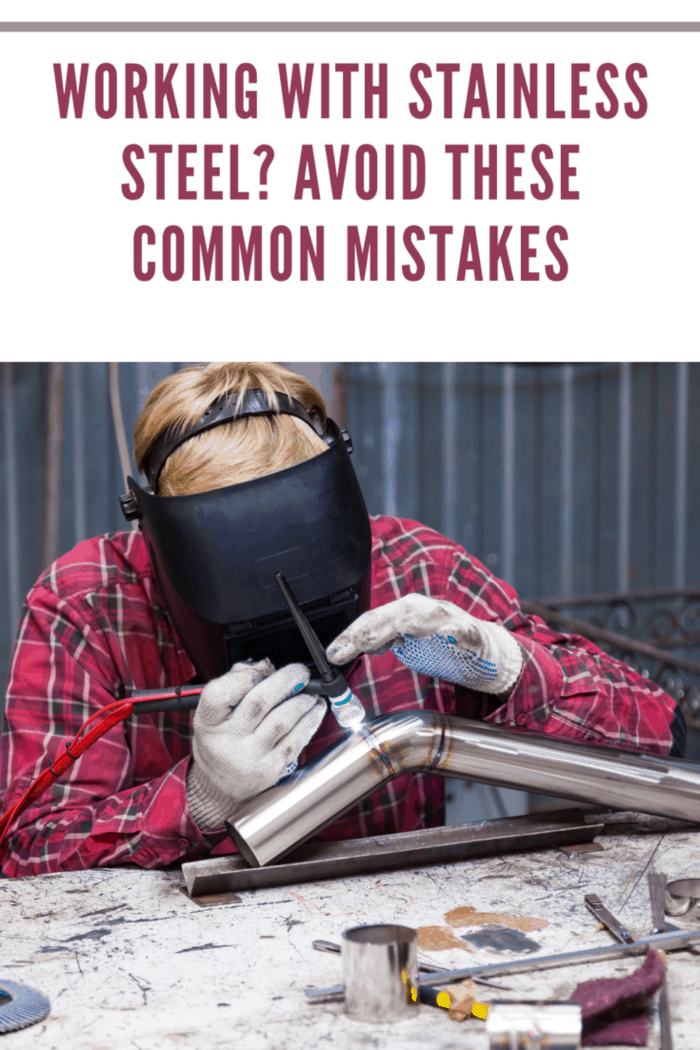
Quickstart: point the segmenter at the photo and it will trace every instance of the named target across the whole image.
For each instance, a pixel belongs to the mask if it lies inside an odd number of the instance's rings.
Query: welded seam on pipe
[[[392,778],[398,775],[398,771],[394,767],[380,740],[375,736],[367,726],[363,726],[359,728],[359,733],[370,747],[379,757]]]

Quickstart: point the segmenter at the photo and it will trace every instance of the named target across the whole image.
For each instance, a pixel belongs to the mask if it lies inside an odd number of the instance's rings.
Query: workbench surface
[[[2,1050],[122,1050],[187,1047],[192,1050],[239,1047],[243,1050],[302,1050],[375,1047],[379,1050],[445,1050],[487,1047],[484,1023],[475,1018],[457,1024],[444,1011],[422,1005],[414,1019],[398,1025],[370,1026],[345,1019],[342,1004],[310,1005],[303,992],[306,986],[325,987],[343,982],[340,957],[312,950],[312,939],[339,940],[343,929],[363,923],[397,923],[432,928],[434,944],[453,936],[478,936],[463,946],[425,953],[450,969],[520,956],[530,940],[542,955],[613,943],[584,906],[584,894],[595,892],[638,938],[652,929],[645,869],[649,861],[671,879],[700,875],[700,831],[670,829],[664,820],[611,813],[601,851],[571,856],[553,849],[479,859],[461,863],[242,892],[240,902],[201,908],[180,892],[182,873],[116,868],[3,881],[0,887],[3,938],[0,977],[36,987],[51,999],[52,1010],[46,1021],[2,1037]],[[567,998],[579,981],[628,973],[642,964],[640,957],[499,978],[508,993],[479,986],[483,1002],[493,998]],[[675,1050],[697,1050],[700,1045],[700,955],[687,950],[669,954],[668,984]],[[478,922],[452,928],[445,916],[457,908],[476,908]],[[659,1047],[658,1018],[654,1014],[649,1047]],[[538,922],[507,926],[503,918],[531,917]],[[501,938],[499,948],[477,943]]]

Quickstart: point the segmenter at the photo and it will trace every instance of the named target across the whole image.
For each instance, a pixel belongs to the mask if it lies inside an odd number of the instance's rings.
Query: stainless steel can
[[[388,1023],[409,1019],[418,1015],[418,991],[417,930],[408,927],[388,924],[360,926],[345,930],[342,939],[342,949],[345,986],[345,1013],[356,1020],[369,1023]]]

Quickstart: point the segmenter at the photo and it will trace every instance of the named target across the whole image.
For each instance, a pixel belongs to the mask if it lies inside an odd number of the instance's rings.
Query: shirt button
[[[521,713],[516,716],[516,723],[521,726],[525,725],[527,718],[526,714]]]

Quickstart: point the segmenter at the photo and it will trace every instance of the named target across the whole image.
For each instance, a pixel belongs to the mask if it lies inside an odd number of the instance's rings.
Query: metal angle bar
[[[243,857],[238,855],[184,863],[182,868],[187,888],[191,897],[276,885],[286,885],[307,881],[431,864],[443,864],[461,861],[491,853],[537,848],[553,848],[559,845],[589,841],[605,830],[602,823],[585,823],[581,810],[571,809],[549,813],[490,820],[338,842],[317,842],[304,845],[288,855],[284,862],[257,867],[249,867]]]

